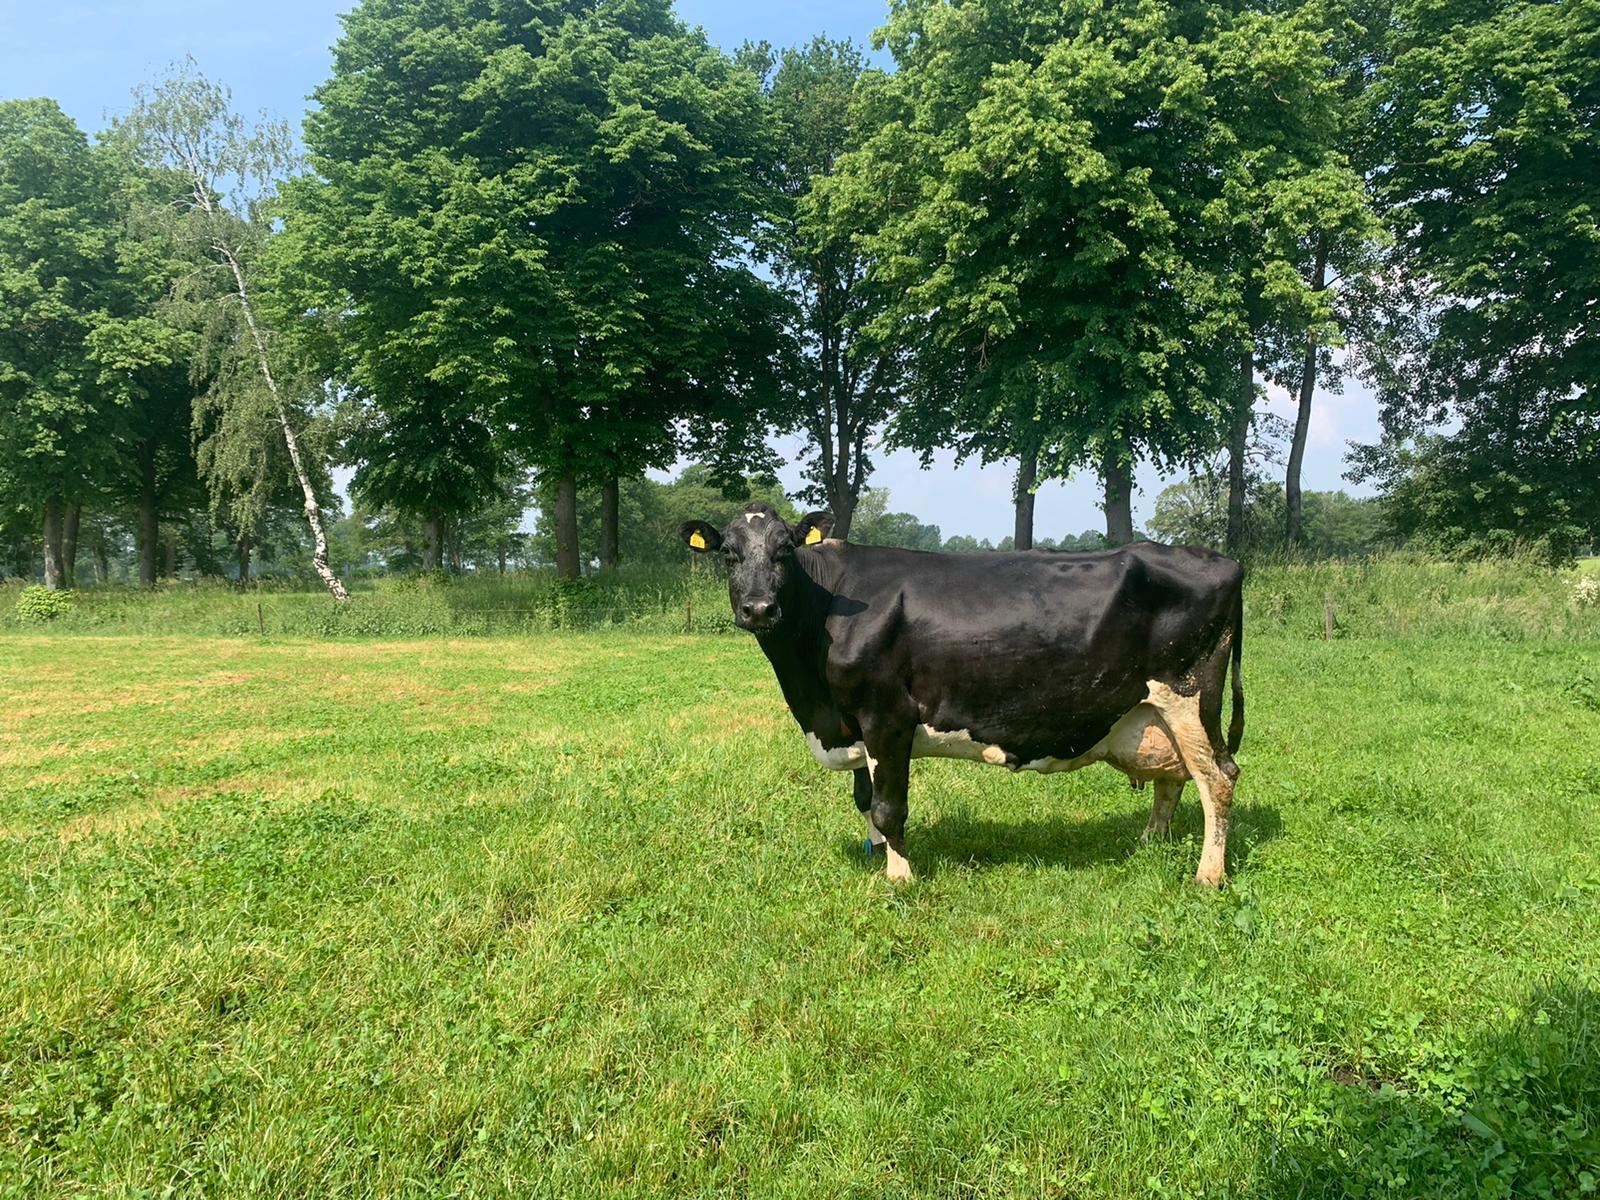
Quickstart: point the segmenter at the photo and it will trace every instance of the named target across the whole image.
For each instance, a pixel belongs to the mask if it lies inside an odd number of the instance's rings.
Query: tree
[[[1219,30],[1206,55],[1216,116],[1208,155],[1222,185],[1209,213],[1221,233],[1217,258],[1215,312],[1233,314],[1226,330],[1239,369],[1228,419],[1229,487],[1227,550],[1242,554],[1246,543],[1245,514],[1258,370],[1299,385],[1301,402],[1286,475],[1294,498],[1293,523],[1298,524],[1299,478],[1319,351],[1340,341],[1327,272],[1362,265],[1379,230],[1367,199],[1366,184],[1346,155],[1358,113],[1338,66],[1329,58],[1324,14],[1311,5],[1280,13],[1245,10]]]
[[[1169,467],[1209,452],[1218,440],[1221,357],[1229,313],[1216,285],[1216,236],[1208,202],[1215,199],[1215,121],[1207,88],[1210,49],[1225,21],[1224,9],[1195,3],[1145,6],[948,4],[917,1],[895,7],[885,36],[900,68],[871,93],[883,110],[870,140],[845,166],[849,198],[874,214],[869,244],[881,283],[894,298],[876,327],[912,329],[914,385],[890,429],[891,440],[924,453],[952,445],[960,456],[1020,459],[1019,500],[1038,482],[1093,466],[1106,482],[1107,534],[1116,542],[1132,538],[1132,467],[1138,457]]]
[[[1310,203],[1292,214],[1303,250],[1303,270],[1308,271],[1302,305],[1268,343],[1266,371],[1296,396],[1296,415],[1285,471],[1285,551],[1291,551],[1303,541],[1302,471],[1316,387],[1320,379],[1337,390],[1354,359],[1337,357],[1333,351],[1341,342],[1361,341],[1373,328],[1370,314],[1378,307],[1374,286],[1387,236],[1367,182],[1381,162],[1381,142],[1373,136],[1372,88],[1391,46],[1391,0],[1324,0],[1307,14],[1323,32],[1330,66],[1333,128],[1325,130],[1326,144],[1337,153],[1303,194]]]
[[[106,499],[134,506],[137,515],[134,526],[139,582],[149,585],[156,581],[160,523],[164,518],[205,504],[195,453],[193,432],[195,396],[206,389],[207,381],[195,373],[200,337],[169,301],[188,270],[169,239],[152,235],[146,215],[182,202],[187,190],[185,175],[172,170],[149,170],[134,161],[127,138],[111,137],[103,147],[114,185],[113,251],[116,259],[115,287],[102,296],[116,295],[115,312],[108,311],[87,342],[96,366],[95,382],[104,396],[116,398],[122,412],[117,430],[124,465],[105,481]]]
[[[766,44],[744,47],[739,58],[761,75],[775,145],[770,158],[771,211],[757,246],[787,301],[792,344],[787,383],[791,399],[786,421],[807,434],[804,498],[833,512],[835,537],[848,538],[871,466],[868,442],[896,404],[904,378],[898,339],[870,331],[873,320],[885,309],[887,294],[876,282],[862,241],[861,210],[839,195],[833,185],[841,157],[862,144],[870,128],[870,110],[861,103],[861,89],[872,74],[860,49],[850,42],[818,37],[807,45],[774,54]]]
[[[937,551],[943,548],[944,543],[938,526],[923,524],[913,514],[888,511],[889,493],[887,489],[869,488],[863,491],[856,515],[856,525],[852,539],[858,543],[920,550]]]
[[[621,520],[621,555],[626,562],[639,566],[681,565],[684,555],[679,529],[685,521],[702,519],[720,527],[737,518],[750,499],[770,503],[786,520],[797,521],[800,513],[771,476],[751,476],[728,484],[721,468],[702,463],[689,464],[675,479],[662,483],[644,476],[621,481],[618,497]],[[553,562],[556,548],[553,528],[555,490],[547,479],[535,492],[538,509],[536,528],[527,545],[534,560]],[[595,545],[602,515],[602,497],[596,488],[579,491],[576,502],[580,541]]]
[[[569,578],[579,571],[577,496],[581,483],[597,482],[614,495],[616,479],[674,460],[685,439],[714,443],[749,420],[774,350],[761,348],[763,285],[739,258],[757,207],[751,172],[763,129],[755,80],[675,18],[665,0],[592,6],[513,0],[373,0],[346,16],[332,75],[319,89],[305,133],[315,175],[289,188],[285,253],[306,290],[298,307],[320,319],[340,378],[370,414],[353,446],[367,498],[457,517],[495,490],[507,455],[516,455],[554,482],[559,572]]]
[[[1375,480],[1393,497],[1395,518],[1419,537],[1468,554],[1509,545],[1537,545],[1561,559],[1600,524],[1600,387],[1600,330],[1593,313],[1600,286],[1600,175],[1594,168],[1600,93],[1600,4],[1522,0],[1508,4],[1396,5],[1393,61],[1380,73],[1371,108],[1387,155],[1375,182],[1397,240],[1389,271],[1394,309],[1402,315],[1367,361],[1379,391],[1386,437],[1356,457],[1354,475]]]
[[[151,168],[182,172],[188,192],[176,206],[150,209],[148,216],[197,269],[184,295],[205,332],[208,355],[201,370],[214,379],[210,397],[237,437],[266,426],[257,418],[266,417],[286,450],[313,540],[312,567],[336,600],[348,599],[348,592],[327,563],[327,546],[317,494],[318,465],[302,449],[301,431],[309,419],[309,387],[291,389],[285,359],[258,303],[258,265],[272,225],[268,210],[277,179],[292,171],[296,162],[288,125],[265,121],[253,128],[232,111],[229,90],[204,78],[190,59],[155,87],[136,89],[134,109],[121,128]]]
[[[43,514],[44,586],[54,589],[71,586],[78,514],[84,501],[116,467],[118,449],[115,431],[121,394],[99,387],[95,338],[114,315],[107,302],[116,303],[112,189],[107,162],[52,100],[0,102],[0,494]]]
[[[1348,557],[1369,553],[1390,542],[1383,505],[1377,500],[1352,498],[1342,491],[1330,492],[1313,491],[1304,494],[1305,522],[1297,552],[1316,557]],[[1213,469],[1165,487],[1157,497],[1149,531],[1163,542],[1223,548],[1228,536],[1229,489],[1225,473]],[[1283,489],[1260,471],[1250,472],[1241,552],[1246,558],[1279,551],[1286,498]]]

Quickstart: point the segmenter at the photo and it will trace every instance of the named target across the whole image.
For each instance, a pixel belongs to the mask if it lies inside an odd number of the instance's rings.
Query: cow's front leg
[[[873,822],[871,811],[873,799],[873,787],[871,774],[868,768],[862,767],[854,770],[853,775],[854,801],[866,824],[867,834],[865,841],[866,856],[871,859],[878,847],[884,845],[886,838]]]
[[[886,878],[893,882],[909,881],[913,875],[906,854],[905,837],[912,729],[909,723],[903,727],[884,723],[864,726],[862,731],[871,773],[872,793],[869,821],[884,838],[887,856]]]

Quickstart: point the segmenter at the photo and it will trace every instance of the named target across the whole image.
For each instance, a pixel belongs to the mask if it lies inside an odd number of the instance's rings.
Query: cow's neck
[[[833,595],[806,569],[809,564],[800,563],[779,599],[785,615],[780,629],[757,639],[771,664],[791,712],[804,731],[815,734],[828,747],[854,742],[856,736],[835,705],[825,675],[828,640],[825,622]]]

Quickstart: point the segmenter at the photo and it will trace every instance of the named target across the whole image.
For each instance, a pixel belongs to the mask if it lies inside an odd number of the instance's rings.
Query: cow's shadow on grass
[[[912,819],[908,826],[908,855],[916,872],[928,877],[947,867],[977,868],[1022,864],[1077,870],[1119,862],[1140,851],[1150,808],[1147,801],[1115,813],[1082,817],[1067,814],[1020,820],[982,817],[962,808],[931,816],[925,823]],[[1233,807],[1228,856],[1230,872],[1244,868],[1254,848],[1276,837],[1282,828],[1278,812],[1270,805],[1240,803]],[[1198,804],[1188,794],[1171,826],[1171,841],[1192,849],[1197,863],[1203,820]],[[866,865],[861,838],[840,842],[840,853]]]

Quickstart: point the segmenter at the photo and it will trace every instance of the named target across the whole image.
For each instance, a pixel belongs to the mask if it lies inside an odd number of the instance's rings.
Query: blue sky
[[[0,97],[53,96],[89,132],[103,128],[107,116],[126,111],[130,90],[189,53],[207,74],[232,86],[239,109],[299,120],[309,94],[328,71],[339,28],[338,13],[351,7],[349,0],[277,0],[270,6],[215,0],[59,0],[43,3],[0,0]],[[892,506],[938,524],[946,534],[965,533],[998,539],[1011,531],[1010,468],[955,467],[947,458],[923,472],[912,454],[880,455],[872,483],[890,488]],[[822,32],[866,42],[887,11],[885,0],[815,0],[805,5],[768,0],[679,0],[679,11],[689,22],[703,26],[713,41],[731,50],[748,38],[788,46]],[[1341,395],[1318,393],[1305,465],[1308,488],[1349,487],[1341,478],[1346,440],[1373,440],[1377,435],[1376,406],[1367,391],[1352,381]],[[1097,479],[1087,476],[1041,487],[1035,509],[1039,537],[1103,527]],[[1135,518],[1148,517],[1163,481],[1150,470],[1139,472]],[[1283,396],[1267,401],[1273,411],[1292,418],[1292,407]],[[792,488],[798,478],[792,468],[782,473]]]

